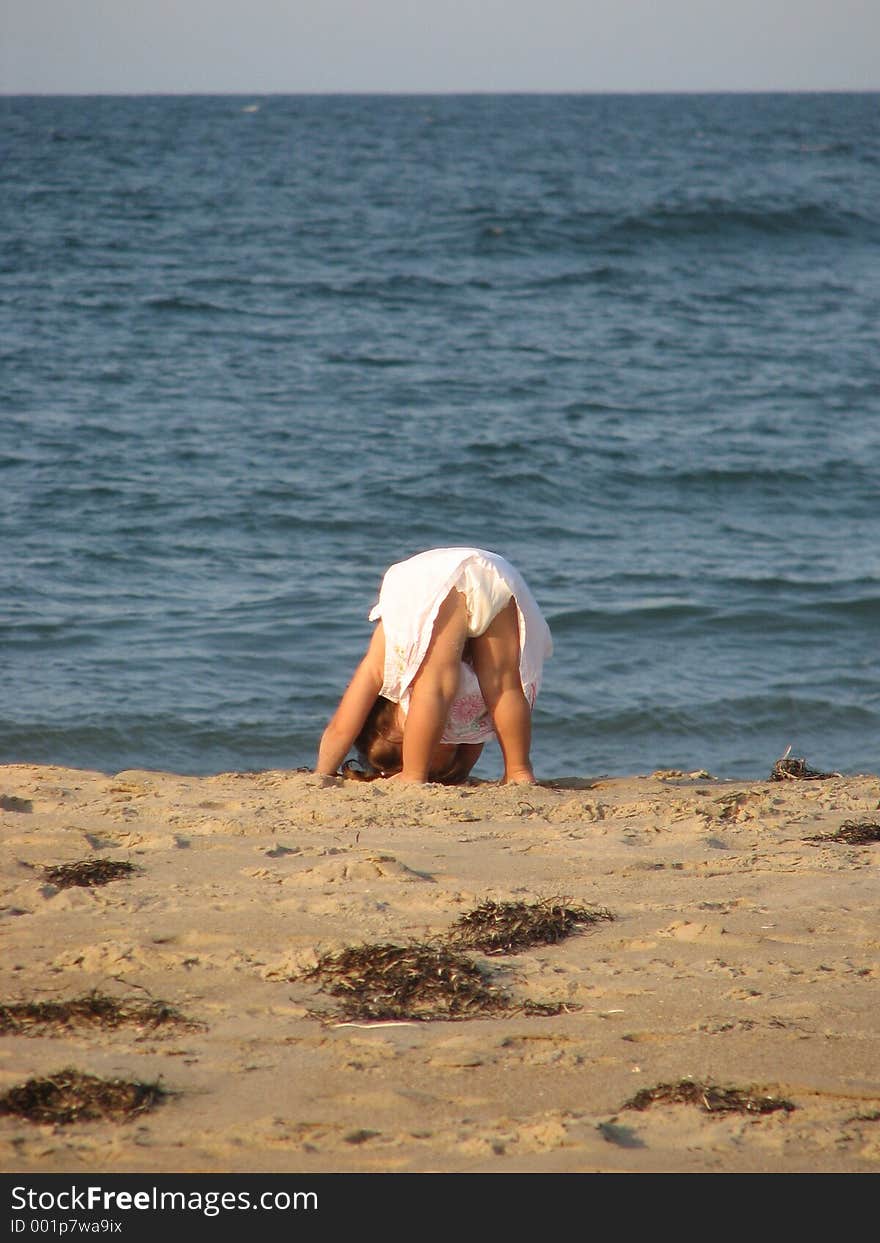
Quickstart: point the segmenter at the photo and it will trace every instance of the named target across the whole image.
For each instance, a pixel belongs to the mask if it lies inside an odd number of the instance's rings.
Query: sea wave
[[[880,217],[840,206],[809,201],[789,204],[765,204],[752,207],[738,206],[728,200],[710,198],[701,203],[685,206],[661,204],[614,222],[609,233],[620,239],[664,236],[674,240],[716,238],[746,234],[784,239],[810,238],[816,236],[857,238],[866,242],[880,238]]]
[[[613,258],[624,248],[662,241],[685,247],[704,246],[707,242],[736,244],[763,239],[786,243],[826,238],[871,244],[880,239],[880,215],[868,208],[843,207],[839,203],[804,200],[790,203],[758,202],[750,206],[709,195],[701,200],[684,204],[662,202],[644,205],[637,211],[611,212],[603,209],[568,211],[534,209],[529,211],[478,211],[472,216],[462,216],[457,232],[461,245],[470,231],[475,252],[489,257],[603,253]],[[634,275],[619,263],[600,259],[588,269],[556,275],[531,277],[536,287],[558,288],[631,283]]]

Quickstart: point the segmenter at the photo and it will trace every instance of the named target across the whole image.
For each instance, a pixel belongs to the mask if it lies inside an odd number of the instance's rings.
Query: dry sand
[[[199,778],[144,771],[105,774],[44,766],[0,767],[2,1003],[72,999],[94,988],[120,999],[161,999],[203,1026],[0,1035],[0,1092],[68,1066],[96,1076],[160,1082],[173,1094],[155,1110],[125,1122],[82,1122],[60,1127],[0,1116],[0,1168],[9,1172],[495,1172],[680,1171],[875,1172],[880,1170],[878,845],[805,842],[850,820],[879,820],[880,778],[868,776],[785,782],[721,782],[702,774],[559,781],[528,789],[481,783],[458,789],[329,783],[309,773],[275,771]],[[335,1001],[302,975],[323,953],[372,942],[406,943],[436,937],[485,899],[532,902],[551,896],[615,915],[562,941],[504,957],[473,955],[515,1000],[567,1004],[552,1018],[520,1012],[466,1020],[343,1026],[331,1017]],[[623,1107],[639,1089],[686,1080],[782,1095],[796,1108],[761,1116],[708,1113],[693,1104],[657,1104],[640,1113]],[[61,888],[46,882],[42,868],[89,858],[128,860],[137,870],[100,888]]]

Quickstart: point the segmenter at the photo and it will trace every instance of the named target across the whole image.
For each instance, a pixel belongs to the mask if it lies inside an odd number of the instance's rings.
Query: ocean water
[[[387,564],[431,545],[470,543],[502,552],[526,574],[556,639],[535,714],[534,759],[540,776],[626,774],[668,767],[763,779],[789,744],[815,768],[877,772],[880,755],[880,95],[739,96],[197,97],[0,98],[0,653],[0,762],[35,761],[116,771],[135,766],[195,773],[312,765],[318,738],[370,636],[367,616]],[[498,748],[490,747],[475,775],[498,776]]]

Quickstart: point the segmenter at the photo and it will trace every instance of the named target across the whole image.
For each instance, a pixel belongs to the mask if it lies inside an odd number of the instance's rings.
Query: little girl
[[[378,775],[405,782],[464,781],[480,754],[484,741],[495,733],[501,746],[506,783],[535,783],[530,759],[531,712],[540,684],[544,660],[553,652],[549,628],[521,575],[501,556],[478,548],[434,548],[391,566],[383,578],[378,601],[369,618],[378,622],[367,650],[322,737],[316,767],[318,774],[335,775],[353,744]]]

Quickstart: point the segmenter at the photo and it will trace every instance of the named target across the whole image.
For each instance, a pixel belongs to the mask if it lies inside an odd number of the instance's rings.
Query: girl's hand
[[[379,622],[365,654],[322,735],[316,763],[316,771],[326,775],[337,773],[349,750],[363,726],[369,712],[376,700],[382,685],[385,647],[383,625]]]

